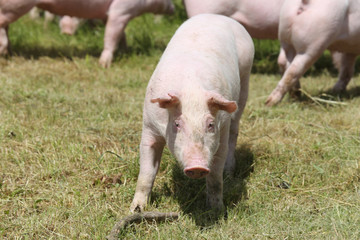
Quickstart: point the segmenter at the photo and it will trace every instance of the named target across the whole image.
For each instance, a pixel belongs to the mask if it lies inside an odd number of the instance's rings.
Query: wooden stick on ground
[[[173,212],[166,213],[158,212],[143,212],[141,213],[135,213],[126,217],[122,218],[120,221],[115,224],[111,232],[106,238],[109,240],[118,240],[118,237],[119,233],[129,225],[133,223],[139,223],[144,220],[149,221],[154,221],[159,222],[167,220],[174,220],[178,219],[179,215],[179,213]]]

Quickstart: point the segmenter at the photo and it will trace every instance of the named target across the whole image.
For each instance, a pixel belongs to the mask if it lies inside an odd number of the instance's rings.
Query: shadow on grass
[[[177,200],[184,214],[186,214],[193,218],[196,224],[201,227],[212,227],[222,216],[215,217],[211,210],[206,205],[206,184],[205,179],[196,180],[186,177],[178,164],[174,164],[172,173],[173,184],[172,188],[175,199]],[[249,147],[250,146],[242,145],[235,151],[236,167],[233,177],[224,177],[224,204],[226,209],[232,208],[237,203],[247,198],[246,180],[249,176],[253,169],[254,156]],[[226,218],[226,214],[222,217]]]
[[[87,55],[95,57],[100,57],[101,50],[97,48],[82,49],[75,47],[45,47],[38,45],[34,45],[30,46],[26,45],[21,45],[12,47],[12,56],[21,56],[27,59],[38,59],[45,56],[52,58],[64,58],[71,59],[74,57],[85,58]]]
[[[316,104],[324,107],[328,107],[335,106],[343,104],[343,100],[348,100],[360,97],[360,86],[357,86],[340,93],[336,93],[331,89],[317,93],[317,94],[312,96],[301,93],[299,97],[289,97],[289,101],[298,102],[300,102],[306,105],[311,104],[311,105]]]
[[[91,56],[99,58],[104,47],[96,44],[86,44],[81,45],[81,39],[77,39],[78,44],[73,43],[69,46],[66,42],[55,44],[58,46],[42,46],[41,43],[35,44],[26,44],[17,42],[11,46],[11,56],[21,56],[27,59],[38,59],[44,56],[52,58],[64,58],[71,59],[74,57],[83,58],[87,56]],[[132,36],[132,41],[130,46],[123,39],[118,45],[118,47],[114,53],[114,60],[116,61],[122,58],[125,58],[134,55],[144,55],[149,56],[153,54],[153,50],[159,50],[163,51],[166,47],[166,43],[158,42],[154,43],[151,36],[145,34],[140,37]],[[68,36],[75,38],[78,36]]]
[[[86,56],[90,56],[98,58],[101,56],[102,48],[95,47],[85,48],[80,48],[72,46],[50,47],[46,47],[39,45],[31,45],[33,46],[25,45],[17,45],[11,47],[11,56],[7,56],[8,60],[12,56],[20,56],[26,59],[38,59],[42,57],[59,58],[66,58],[71,60],[75,57],[80,58],[85,58]],[[114,56],[114,61],[134,55],[142,55],[149,56],[152,54],[152,50],[159,50],[163,51],[167,45],[164,44],[159,44],[153,47],[148,47],[145,43],[142,47],[138,42],[135,46],[129,46],[125,47],[124,43],[120,43],[119,48],[115,51]]]
[[[357,87],[353,87],[343,92],[339,93],[335,93],[331,90],[328,90],[319,94],[320,98],[322,96],[329,96],[328,98],[343,100],[341,99],[348,99],[346,100],[353,99],[359,97],[360,97],[360,86],[355,86]]]

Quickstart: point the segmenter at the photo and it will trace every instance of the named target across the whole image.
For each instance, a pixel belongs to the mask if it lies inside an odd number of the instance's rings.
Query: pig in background
[[[299,79],[322,54],[327,48],[333,52],[334,61],[339,70],[339,75],[338,80],[333,89],[334,92],[338,92],[345,91],[347,85],[353,76],[356,57],[360,54],[360,0],[354,0],[343,1],[333,0],[286,0],[282,8],[280,16],[279,35],[281,45],[285,52],[287,61],[287,68],[277,86],[270,95],[265,103],[270,107],[280,102],[287,92],[294,94],[299,90],[300,86]]]
[[[253,38],[262,39],[278,39],[280,18],[280,13],[285,0],[274,0],[270,1],[266,0],[221,0],[217,1],[209,0],[183,0],[188,17],[203,13],[212,13],[224,15],[234,19],[242,24]],[[352,61],[346,53],[334,51],[337,49],[330,49],[334,65],[343,77],[339,77],[339,79],[344,79],[353,75],[353,69],[351,61]],[[289,64],[282,45],[281,47],[277,62],[281,73],[284,73]],[[299,5],[298,1],[287,1],[288,8],[293,5],[295,8]],[[347,80],[340,80],[338,86],[333,89],[336,90],[341,89],[340,85],[344,85]],[[292,96],[296,97],[300,96],[298,91],[293,91]],[[289,21],[287,19],[283,19],[283,24]],[[309,21],[314,23],[310,16]],[[269,100],[266,104],[271,105]],[[318,36],[316,32],[314,37]],[[297,89],[301,86],[298,84]],[[313,27],[317,27],[315,23]],[[325,4],[324,2],[319,4]]]
[[[146,205],[158,170],[163,149],[166,144],[183,168],[185,174],[191,178],[199,178],[206,177],[207,193],[207,202],[216,212],[223,211],[223,170],[231,174],[235,164],[234,154],[239,128],[239,121],[248,97],[248,85],[254,54],[254,48],[252,40],[248,33],[239,23],[232,19],[224,16],[211,14],[200,14],[184,22],[175,33],[164,52],[148,84],[145,99],[143,111],[143,127],[140,148],[140,168],[135,195],[131,207],[131,211],[143,211]]]
[[[66,16],[62,16],[60,19],[59,24],[61,34],[74,35],[76,31],[79,27],[82,22],[81,18]],[[30,10],[29,15],[31,19],[36,20],[40,18],[41,17],[41,13],[39,13],[43,10],[36,8],[38,7],[35,7]],[[56,17],[55,15],[47,11],[43,11],[44,13],[44,25],[47,26],[47,24],[55,19]]]
[[[35,7],[31,9],[29,13],[30,18],[34,20],[39,19],[41,16],[41,9],[39,9]],[[47,24],[49,22],[53,21],[55,19],[55,15],[47,11],[44,11],[44,16],[45,24]]]
[[[8,29],[9,25],[20,17],[29,12],[34,6],[57,15],[76,17],[87,19],[100,19],[106,21],[104,41],[104,47],[99,60],[100,64],[105,67],[110,67],[114,53],[120,40],[125,38],[124,31],[127,24],[131,19],[144,13],[165,14],[172,14],[174,11],[174,6],[171,0],[14,0],[8,1],[0,0],[0,55],[4,55],[8,53],[8,46],[10,45],[8,37]]]
[[[216,0],[218,1],[210,0],[183,0],[188,17],[191,17],[203,13],[210,13],[224,15],[232,18],[241,23],[253,38],[262,39],[278,39],[278,30],[280,11],[285,0]],[[278,64],[281,72],[285,71],[286,63],[285,55],[282,49],[280,49],[280,53],[278,57]]]

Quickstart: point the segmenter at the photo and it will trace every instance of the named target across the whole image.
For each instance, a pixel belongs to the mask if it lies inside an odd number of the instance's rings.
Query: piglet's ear
[[[154,103],[159,103],[159,107],[164,108],[169,108],[177,106],[179,103],[180,102],[178,97],[174,94],[167,93],[168,96],[157,98],[155,98],[151,99],[151,102]]]
[[[235,101],[229,101],[219,94],[215,93],[210,93],[209,96],[208,103],[207,101],[210,110],[223,110],[229,113],[235,112],[237,109],[237,105]]]

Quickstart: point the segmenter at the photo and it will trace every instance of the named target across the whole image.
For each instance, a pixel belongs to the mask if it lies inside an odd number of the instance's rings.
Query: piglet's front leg
[[[207,205],[212,208],[211,209],[217,213],[220,213],[224,211],[223,198],[223,174],[222,170],[220,171],[216,170],[210,172],[206,179],[207,187]]]
[[[210,167],[210,172],[206,179],[207,195],[207,204],[216,214],[220,214],[224,212],[223,195],[223,172],[228,150],[229,127],[228,125],[224,129],[223,133],[221,137],[221,143],[214,157]]]
[[[140,147],[140,170],[137,183],[136,191],[130,209],[131,212],[142,212],[147,204],[156,175],[158,170],[163,149],[165,145],[165,142],[154,137],[148,134],[143,132]]]

